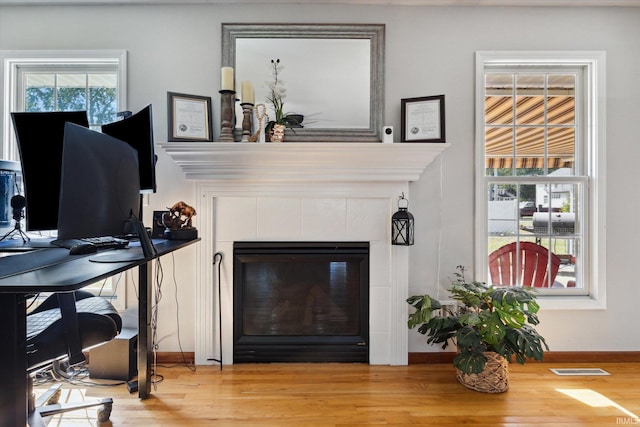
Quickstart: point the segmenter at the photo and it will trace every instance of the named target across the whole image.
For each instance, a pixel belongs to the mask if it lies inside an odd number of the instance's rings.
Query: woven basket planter
[[[501,393],[507,391],[509,387],[508,363],[505,358],[494,352],[483,352],[487,359],[487,363],[484,370],[479,373],[466,374],[458,369],[456,375],[459,382],[468,388],[476,391],[488,393]]]

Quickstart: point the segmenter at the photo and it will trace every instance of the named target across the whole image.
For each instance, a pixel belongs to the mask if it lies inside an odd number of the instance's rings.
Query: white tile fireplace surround
[[[161,143],[162,147],[182,169],[188,179],[196,180],[198,222],[201,238],[197,262],[195,355],[197,364],[211,364],[210,359],[219,357],[217,295],[217,268],[212,265],[214,254],[220,251],[223,255],[221,270],[222,342],[222,357],[224,365],[232,363],[233,315],[233,296],[232,258],[234,241],[370,241],[370,364],[407,365],[408,339],[406,298],[408,294],[408,247],[390,245],[390,218],[397,209],[397,199],[403,193],[409,198],[409,182],[418,180],[423,170],[449,144],[318,143],[257,144],[253,143]]]

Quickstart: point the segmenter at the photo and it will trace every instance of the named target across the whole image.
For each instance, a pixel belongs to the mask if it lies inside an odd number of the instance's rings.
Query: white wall
[[[608,183],[607,266],[608,309],[596,311],[544,311],[539,329],[554,351],[640,351],[640,330],[635,325],[635,312],[640,293],[635,270],[638,227],[633,223],[640,209],[636,188],[640,173],[636,163],[640,157],[640,94],[639,73],[640,8],[544,8],[340,6],[267,6],[201,5],[167,6],[32,6],[0,6],[0,49],[126,49],[128,53],[128,109],[136,110],[151,102],[154,108],[156,141],[166,140],[166,91],[212,96],[216,128],[219,124],[219,102],[221,22],[301,22],[386,23],[386,86],[385,123],[400,128],[400,98],[446,94],[447,141],[453,146],[428,168],[419,182],[412,184],[410,209],[416,218],[416,245],[410,249],[410,293],[430,292],[445,297],[451,274],[459,263],[472,268],[474,208],[474,52],[480,50],[602,50],[607,52],[607,141]],[[193,351],[194,307],[195,249],[190,248],[162,262],[165,269],[159,328],[160,351],[178,351],[177,320],[180,324],[180,342],[184,351]],[[179,201],[194,202],[195,188],[160,148],[158,193],[151,196],[146,215]],[[410,334],[409,351],[438,351],[425,345],[420,335]],[[174,298],[172,260],[177,266],[179,313]]]

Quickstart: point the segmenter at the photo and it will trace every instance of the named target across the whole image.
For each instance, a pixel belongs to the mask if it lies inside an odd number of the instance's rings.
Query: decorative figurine
[[[162,217],[162,223],[166,228],[165,233],[165,237],[171,240],[189,240],[197,238],[197,229],[192,226],[192,219],[196,214],[196,210],[182,201],[179,201],[172,206],[169,211],[164,213]]]
[[[266,113],[266,107],[263,103],[255,105],[254,110],[258,121],[257,130],[255,134],[247,139],[251,142],[259,142],[263,143],[266,142],[266,139],[263,122],[264,124],[265,119],[268,120],[268,117]]]

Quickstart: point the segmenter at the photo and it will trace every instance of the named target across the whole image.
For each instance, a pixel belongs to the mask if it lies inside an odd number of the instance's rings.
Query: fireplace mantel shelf
[[[449,144],[398,143],[394,144],[371,143],[251,143],[163,142],[159,144],[181,168],[187,179],[218,181],[285,181],[334,182],[417,181],[424,170]]]

